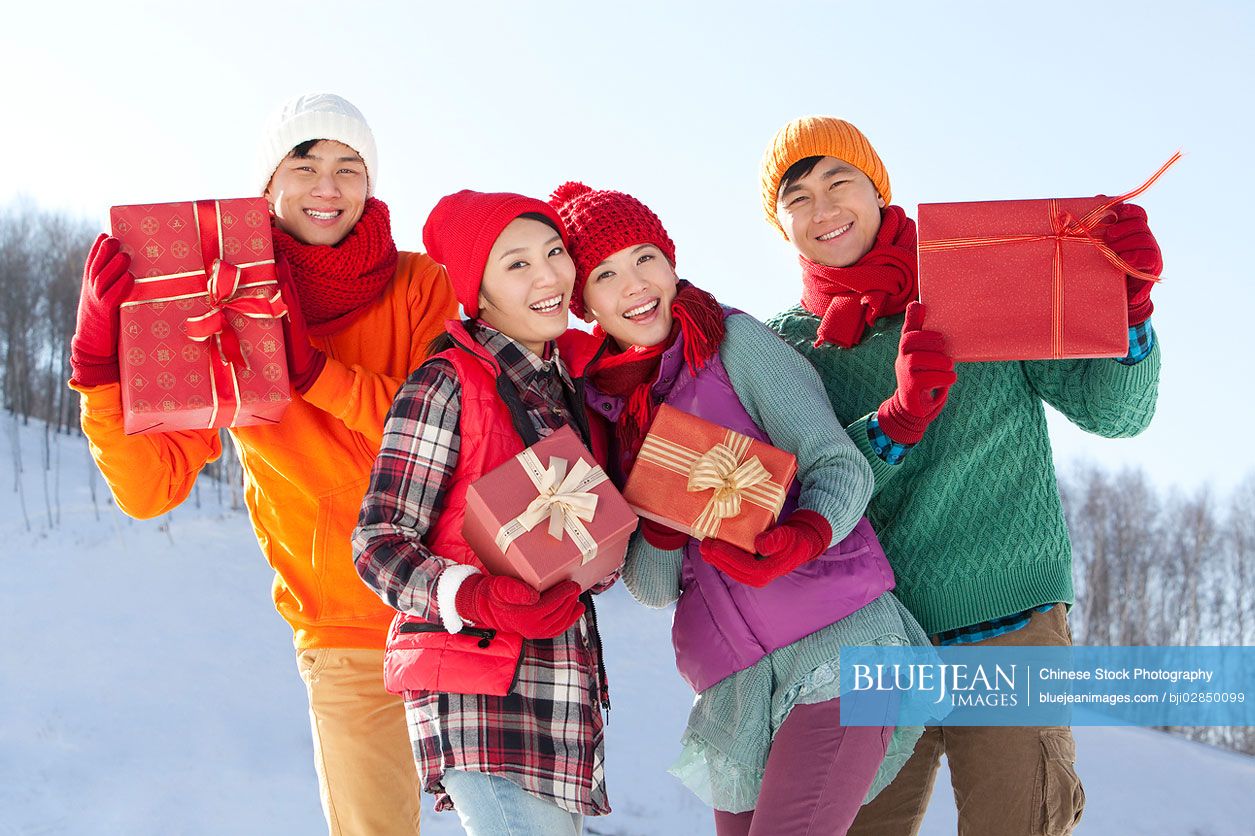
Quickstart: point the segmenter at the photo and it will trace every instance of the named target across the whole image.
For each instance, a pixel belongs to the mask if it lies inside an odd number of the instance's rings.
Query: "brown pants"
[[[891,784],[862,809],[848,833],[852,836],[915,836],[923,821],[942,754],[946,755],[957,809],[959,836],[1069,836],[1081,818],[1085,795],[1075,769],[1075,744],[1069,727],[940,727],[927,727],[910,758]],[[1072,644],[1064,605],[1060,604],[1045,613],[1033,613],[1029,623],[1021,629],[977,643],[981,646],[1059,646]]]
[[[298,666],[308,691],[315,760],[322,804],[330,836],[415,836],[419,835],[420,788],[401,698],[386,692],[383,685],[383,654],[382,650],[323,648],[297,651]]]

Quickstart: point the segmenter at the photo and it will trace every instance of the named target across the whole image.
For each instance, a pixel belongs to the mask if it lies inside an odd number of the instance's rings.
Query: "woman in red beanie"
[[[540,593],[519,579],[487,573],[460,533],[467,487],[479,477],[558,428],[570,424],[591,445],[582,398],[553,343],[565,330],[575,271],[557,213],[544,202],[519,195],[462,191],[441,199],[422,230],[426,251],[446,268],[468,321],[450,321],[428,360],[411,375],[393,403],[353,540],[356,566],[363,580],[398,612],[389,637],[385,673],[390,689],[403,692],[415,758],[425,790],[437,795],[437,810],[456,809],[468,834],[579,834],[584,816],[609,813],[604,783],[602,704],[608,704],[592,599],[569,580]]]
[[[888,783],[910,754],[921,727],[841,726],[840,648],[848,645],[927,645],[922,629],[891,593],[893,574],[863,512],[873,487],[871,469],[835,420],[815,371],[755,318],[721,306],[711,295],[676,277],[674,245],[656,215],[630,195],[568,183],[551,198],[566,225],[577,274],[571,308],[597,325],[606,345],[584,369],[589,404],[615,426],[610,471],[626,477],[662,402],[795,454],[799,489],[789,492],[777,525],[758,535],[753,554],[714,538],[698,540],[646,520],[631,545],[622,575],[632,595],[649,607],[676,606],[672,632],[678,669],[697,694],[673,773],[715,809],[717,834],[833,834],[846,832],[864,800]]]

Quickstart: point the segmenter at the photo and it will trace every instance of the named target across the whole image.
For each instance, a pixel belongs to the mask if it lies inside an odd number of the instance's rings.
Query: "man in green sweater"
[[[892,203],[887,171],[865,136],[851,124],[831,117],[808,117],[787,124],[774,136],[761,165],[762,197],[767,217],[797,249],[802,270],[803,301],[767,323],[818,369],[835,413],[872,466],[877,481],[868,512],[896,574],[900,598],[937,644],[1070,645],[1066,613],[1073,600],[1070,545],[1055,479],[1044,402],[1090,433],[1112,438],[1134,436],[1150,423],[1156,400],[1161,355],[1149,320],[1151,282],[1127,277],[1131,351],[1126,358],[966,364],[956,371],[938,333],[923,329],[925,311],[918,301],[915,223]],[[1083,810],[1084,793],[1074,769],[1075,747],[1069,727],[930,727],[893,783],[863,809],[850,832],[862,836],[901,836],[919,831],[942,753],[950,766],[961,834],[1070,834]],[[1102,235],[1110,248],[1140,272],[1158,275],[1163,263],[1143,209],[1122,203]]]

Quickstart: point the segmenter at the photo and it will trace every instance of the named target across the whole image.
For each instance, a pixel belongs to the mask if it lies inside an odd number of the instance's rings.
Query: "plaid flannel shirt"
[[[565,633],[551,640],[526,640],[515,687],[506,697],[418,691],[406,693],[406,713],[416,762],[426,790],[435,794],[439,811],[453,806],[440,781],[446,768],[500,775],[519,784],[525,790],[570,812],[596,816],[610,811],[605,789],[603,731],[597,650],[587,614]],[[390,606],[436,623],[440,622],[435,588],[441,572],[453,562],[432,553],[421,540],[441,509],[446,485],[455,468],[460,447],[459,426],[461,387],[449,363],[435,359],[416,370],[397,395],[386,422],[381,452],[375,464],[353,541],[357,572]],[[500,362],[504,375],[517,390],[537,433],[543,437],[571,421],[574,385],[553,347],[544,360],[508,337],[481,323],[473,324],[470,333]]]

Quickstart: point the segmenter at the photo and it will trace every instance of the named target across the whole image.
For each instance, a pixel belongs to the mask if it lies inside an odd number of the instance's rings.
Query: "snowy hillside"
[[[221,508],[206,490],[199,510],[190,502],[163,521],[132,522],[114,510],[79,438],[59,438],[53,448],[54,472],[42,471],[43,428],[20,428],[6,415],[0,432],[0,650],[0,836],[232,834],[317,834],[324,831],[311,762],[306,709],[287,628],[269,604],[270,577],[243,513]],[[669,657],[669,613],[643,610],[618,588],[604,596],[600,607],[614,706],[608,732],[609,786],[614,815],[587,823],[586,833],[661,836],[712,833],[710,815],[664,770],[673,757],[690,698]],[[1090,800],[1080,833],[1098,836],[1250,836],[1255,833],[1255,760],[1137,729],[1078,729],[1079,766]],[[953,804],[943,772],[924,833],[954,833]],[[461,833],[456,817],[425,815],[425,836]],[[15,480],[14,455],[19,455],[25,471]],[[60,525],[51,527],[48,508],[60,513]],[[94,478],[97,504],[88,488]]]

